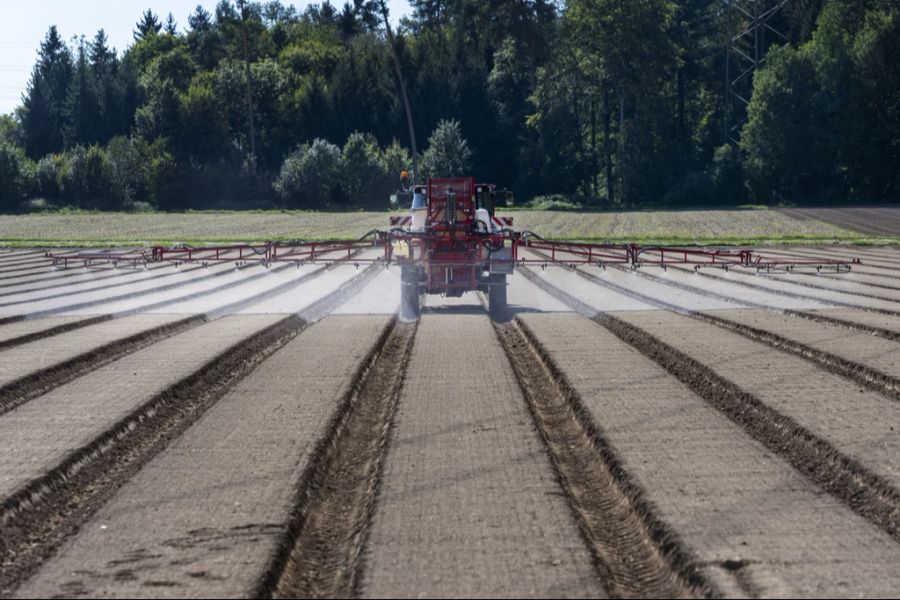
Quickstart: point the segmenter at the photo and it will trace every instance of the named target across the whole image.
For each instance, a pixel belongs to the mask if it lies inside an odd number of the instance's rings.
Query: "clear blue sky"
[[[187,18],[198,4],[212,12],[218,0],[0,0],[4,16],[0,23],[0,114],[10,113],[20,103],[37,56],[37,50],[50,25],[56,25],[61,35],[69,42],[74,37],[83,35],[90,40],[99,28],[104,28],[113,46],[121,53],[133,42],[132,30],[145,9],[150,8],[163,19],[171,11],[181,31],[187,26]],[[389,0],[388,5],[393,23],[412,12],[408,0]],[[282,0],[284,5],[296,5],[301,12],[308,4],[320,2]],[[343,5],[343,0],[332,0],[332,4],[339,7]]]

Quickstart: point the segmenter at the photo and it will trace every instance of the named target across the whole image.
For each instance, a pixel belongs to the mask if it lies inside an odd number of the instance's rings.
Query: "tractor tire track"
[[[0,386],[0,416],[30,400],[72,380],[136,351],[149,346],[163,339],[177,334],[207,321],[203,315],[194,315],[174,322],[155,327],[101,346],[50,367],[39,370]]]
[[[887,481],[792,419],[775,410],[701,363],[639,328],[608,313],[600,313],[539,277],[527,268],[520,267],[520,271],[540,287],[608,330],[662,367],[771,451],[782,457],[809,480],[842,502],[859,515],[900,541],[900,491]]]
[[[359,290],[377,271],[378,265],[371,266],[297,315],[290,315],[226,349],[195,372],[165,389],[111,426],[85,446],[74,449],[56,466],[18,491],[3,499],[0,505],[0,527],[5,533],[0,539],[0,597],[7,597],[49,557],[136,472],[190,426],[259,364],[302,332],[310,323],[321,318]]]
[[[324,436],[319,443],[298,488],[294,514],[282,547],[286,550],[277,557],[254,593],[254,597],[349,597],[357,595],[362,563],[362,553],[375,504],[395,413],[412,350],[417,323],[403,324],[394,318],[360,366],[349,390],[342,400]]]
[[[702,575],[699,566],[671,528],[657,517],[643,490],[624,468],[614,449],[604,437],[602,429],[594,423],[576,391],[530,329],[519,318],[510,323],[494,323],[495,331],[511,364],[564,492],[610,597],[712,597],[720,595]]]

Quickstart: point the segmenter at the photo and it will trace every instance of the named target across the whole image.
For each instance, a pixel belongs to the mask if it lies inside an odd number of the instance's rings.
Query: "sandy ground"
[[[900,545],[806,481],[788,464],[745,435],[738,427],[649,360],[598,325],[577,316],[525,315],[524,319],[564,371],[603,432],[660,511],[694,552],[707,575],[727,596],[790,597],[867,594],[889,594],[900,582],[900,577],[892,565],[900,558]],[[727,561],[740,561],[740,574],[724,566]],[[628,313],[617,316],[649,318],[652,313]]]
[[[133,315],[116,321],[108,321],[0,351],[0,386],[37,371],[44,369],[118,340],[184,318],[179,315]]]
[[[840,450],[896,485],[900,484],[900,431],[895,427],[900,421],[900,403],[823,370],[805,360],[686,317],[670,313],[621,314],[620,317],[684,352],[760,399],[775,410],[792,418],[813,433],[829,441]]]
[[[196,328],[135,353],[52,391],[0,417],[0,454],[4,457],[0,465],[0,496],[7,496],[54,467],[73,450],[87,445],[115,422],[136,409],[160,391],[196,370],[229,346],[237,343],[254,332],[278,320],[276,316],[244,316],[225,318]]]
[[[19,596],[200,597],[268,594],[278,573],[304,563],[286,559],[308,502],[325,500],[312,471],[343,468],[326,449],[341,443],[343,461],[353,461],[353,441],[335,433],[333,418],[360,410],[348,401],[372,365],[395,365],[389,389],[371,388],[370,397],[399,399],[376,425],[386,430],[377,470],[358,482],[375,500],[340,545],[349,553],[324,569],[345,574],[354,593],[368,597],[411,596],[599,597],[615,588],[597,559],[550,442],[542,438],[529,387],[503,334],[499,339],[476,294],[455,298],[429,296],[404,359],[383,349],[386,328],[399,303],[399,271],[341,265],[322,271],[320,266],[152,266],[148,269],[50,268],[39,252],[0,250],[0,320],[0,369],[0,386],[119,345],[122,351],[108,360],[96,356],[57,381],[33,382],[30,393],[0,409],[0,523],[15,522],[18,548],[34,548],[35,558],[20,564],[0,545],[0,596],[17,584]],[[621,462],[620,476],[633,479],[710,586],[729,597],[892,596],[899,587],[900,535],[799,467],[785,447],[769,443],[666,365],[667,357],[640,353],[640,343],[573,312],[572,308],[519,273],[508,278],[509,313],[530,328],[550,367],[539,378],[566,377],[586,410],[586,437],[593,426]],[[749,395],[766,409],[759,418],[788,417],[793,431],[804,430],[894,490],[900,488],[900,405],[894,396],[796,353],[701,320],[663,310],[695,311],[779,335],[797,344],[900,379],[900,297],[900,249],[859,248],[863,264],[845,274],[768,275],[717,270],[585,268],[596,282],[562,268],[532,268],[541,281],[664,342],[722,379],[723,386]],[[134,472],[124,468],[94,497],[90,479],[69,496],[56,478],[61,464],[83,464],[87,474],[97,469],[99,440],[172,385],[219,365],[230,365],[195,421],[174,413],[171,437],[151,451],[135,445]],[[56,501],[86,506],[46,521],[34,539],[23,538],[16,512]],[[311,315],[322,320],[266,349],[249,341],[288,314]],[[146,331],[193,315],[190,328],[147,338]],[[829,257],[844,248],[790,249],[798,256]],[[833,321],[807,319],[758,307],[816,313]],[[134,438],[152,434],[151,425],[134,421]],[[172,396],[187,405],[206,395],[206,387],[186,397]],[[134,458],[110,453],[113,468]],[[355,290],[359,290],[323,304],[337,289]],[[224,360],[244,346],[240,365]],[[120,342],[143,335],[147,341],[132,347]],[[85,319],[116,317],[67,330]],[[41,488],[22,505],[20,491]],[[852,322],[882,330],[868,333]]]
[[[553,491],[557,488],[509,366],[487,318],[481,314],[424,314],[419,326],[413,357],[404,387],[366,555],[362,591],[366,597],[424,596],[535,597],[597,596],[603,593],[565,501]]]
[[[262,577],[287,528],[296,484],[339,399],[347,390],[354,370],[387,322],[385,317],[327,317],[280,350],[213,407],[158,458],[150,463],[85,525],[83,534],[73,539],[19,594],[24,597],[87,595],[93,597],[245,597],[253,594],[252,585]]]
[[[900,377],[900,344],[862,332],[855,331],[836,325],[795,318],[785,315],[759,311],[721,311],[711,313],[752,327],[772,332],[805,345],[831,353],[844,359],[866,365],[885,373]]]

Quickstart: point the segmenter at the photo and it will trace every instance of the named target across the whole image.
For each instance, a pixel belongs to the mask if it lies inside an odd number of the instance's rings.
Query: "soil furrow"
[[[894,316],[900,316],[900,311],[891,309],[852,303],[839,300],[830,299],[826,299],[781,289],[777,289],[733,278],[728,280],[728,283],[752,289],[759,290],[779,296],[804,300],[809,300],[840,307],[857,309],[862,311],[873,312]],[[699,276],[720,282],[723,280],[716,275],[704,272],[703,269],[696,271]],[[897,303],[897,300],[889,300],[893,303]],[[783,280],[773,280],[783,283]],[[829,290],[829,292],[834,292],[837,290]]]
[[[30,277],[34,279],[24,282],[20,281],[10,282],[6,282],[0,281],[0,289],[21,286],[36,281],[44,282],[45,281],[52,281],[56,282],[60,280],[78,276],[83,276],[85,273],[85,269],[80,269],[76,270],[72,269],[67,271],[62,269],[53,269],[55,270],[44,271],[37,273],[20,275],[15,277],[1,278],[0,279],[20,279]],[[127,273],[123,272],[116,275],[122,275]],[[49,274],[51,277],[42,277]]]
[[[78,302],[26,313],[22,316],[26,318],[37,318],[71,312],[112,303],[123,300],[129,300],[172,290],[196,284],[203,281],[225,276],[232,275],[231,269],[223,269],[219,271],[198,276],[178,282],[120,294],[113,296]],[[232,288],[261,279],[268,274],[267,270],[207,289],[203,289],[186,295],[157,302],[142,307],[138,310],[152,310],[191,298]],[[240,269],[248,267],[237,267]],[[283,267],[279,270],[287,269]]]
[[[111,497],[114,492],[264,360],[299,334],[310,322],[318,320],[360,289],[378,269],[373,265],[305,310],[301,316],[291,314],[225,350],[198,370],[159,393],[113,425],[85,446],[71,450],[66,457],[53,468],[3,500],[0,510],[0,525],[7,534],[0,538],[0,597],[6,597],[29,576],[70,536]]]
[[[376,497],[393,420],[413,344],[417,324],[401,324],[394,319],[359,368],[350,389],[341,402],[326,435],[319,443],[299,486],[295,511],[284,546],[288,551],[277,557],[255,596],[260,597],[348,597],[357,593],[361,554]]]
[[[143,331],[101,346],[52,366],[35,371],[8,383],[0,387],[0,415],[5,413],[46,392],[131,353],[205,322],[204,315],[195,315]]]
[[[99,315],[96,316],[62,324],[34,332],[18,336],[0,340],[0,350],[1,350],[28,343],[88,326],[112,319],[113,315]]]
[[[163,279],[205,268],[200,266],[184,269],[173,269],[167,273],[154,273],[147,277],[140,278],[134,281],[129,281],[110,283],[92,287],[87,287],[80,289],[54,293],[44,296],[33,298],[28,298],[4,302],[0,303],[0,308],[22,304],[40,302],[70,296],[75,294],[90,293],[133,285],[151,281],[156,282]],[[0,296],[9,295],[21,295],[32,292],[41,290],[41,288],[32,288],[25,292],[21,292],[2,294]],[[83,285],[89,283],[94,283],[94,281],[89,281],[52,287],[72,287],[76,285]],[[164,288],[154,288],[159,291]],[[138,272],[128,274],[139,274]]]
[[[202,368],[161,392],[130,414],[113,425],[88,445],[74,450],[53,469],[3,501],[0,511],[0,522],[5,532],[0,544],[0,595],[6,596],[20,584],[70,535],[143,465],[165,447],[256,366],[298,334],[306,324],[302,319],[290,315],[224,351]]]
[[[632,291],[625,291],[614,284],[578,270],[583,276],[600,285],[611,287],[623,293],[629,293],[647,303],[655,303],[661,308],[721,327],[751,339],[811,361],[827,371],[846,378],[890,397],[900,400],[900,379],[892,375],[866,365],[805,344],[770,331],[753,327],[704,312],[690,310],[645,296]],[[872,333],[893,341],[900,341],[900,333],[859,324],[805,311],[783,310],[784,314],[796,316],[826,324]],[[732,297],[644,273],[638,273],[644,277],[649,278],[662,284],[705,294],[721,299],[728,299]],[[752,306],[768,310],[776,310],[775,308],[747,302]]]
[[[793,272],[790,276],[795,276],[799,275],[808,278],[824,279],[832,281],[851,281],[854,285],[866,288],[875,288],[896,291],[900,291],[900,286],[891,285],[881,282],[873,282],[869,279],[861,279],[859,275],[867,276],[864,274],[854,273],[854,279],[848,279],[844,274],[809,273]],[[778,275],[777,278],[783,277],[782,275]],[[776,278],[776,274],[770,275]]]
[[[0,297],[12,296],[30,292],[37,292],[44,291],[83,284],[94,283],[125,276],[133,275],[140,272],[135,270],[115,269],[110,269],[110,273],[99,275],[95,270],[90,273],[97,276],[88,278],[82,281],[72,282],[57,282],[46,285],[31,285],[28,283],[22,283],[11,285],[0,286],[0,288],[18,287],[23,289],[11,291],[0,292]],[[174,273],[178,273],[175,269],[168,265],[162,265],[156,267],[148,268],[149,271],[156,271],[171,268]],[[90,275],[87,273],[78,273],[75,275]],[[110,285],[126,285],[124,284],[107,284]],[[170,276],[166,274],[159,277]]]
[[[887,481],[792,419],[774,410],[758,399],[682,352],[633,325],[609,314],[598,313],[577,300],[570,304],[571,296],[542,280],[525,267],[519,270],[546,290],[596,322],[661,366],[743,429],[749,435],[786,460],[811,481],[844,503],[858,514],[900,541],[900,492]]]
[[[624,469],[616,453],[585,409],[580,398],[566,377],[533,334],[520,319],[511,323],[494,325],[499,339],[512,365],[533,418],[556,470],[557,476],[594,558],[602,579],[611,597],[687,597],[716,595],[674,532],[656,516],[643,491]]]

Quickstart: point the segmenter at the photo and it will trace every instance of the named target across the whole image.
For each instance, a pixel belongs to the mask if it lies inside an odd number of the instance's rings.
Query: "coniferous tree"
[[[71,52],[63,41],[55,26],[51,26],[40,47],[38,59],[32,73],[19,115],[22,124],[25,146],[28,155],[37,158],[63,149],[63,134],[64,116],[68,90],[73,74],[73,68]]]
[[[158,34],[162,28],[162,25],[156,15],[148,8],[143,14],[141,20],[136,23],[136,28],[133,32],[134,40],[139,41],[151,36]]]

